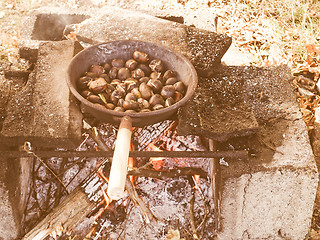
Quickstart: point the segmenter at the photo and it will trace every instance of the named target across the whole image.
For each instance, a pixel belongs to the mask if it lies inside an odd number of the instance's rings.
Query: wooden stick
[[[213,192],[214,204],[215,224],[215,231],[217,232],[221,230],[221,221],[220,223],[221,215],[221,174],[220,163],[219,158],[212,158],[211,165],[212,170],[211,179],[211,184]],[[214,140],[210,139],[209,140],[209,150],[212,151],[216,151],[216,148]]]
[[[132,131],[132,119],[128,116],[124,116],[121,120],[117,137],[115,145],[115,149],[112,162],[110,173],[108,186],[107,193],[110,198],[116,200],[121,199],[124,195],[124,191],[127,173],[128,161],[130,147]]]
[[[130,197],[133,201],[136,206],[139,207],[142,213],[145,218],[145,221],[148,223],[152,221],[156,220],[156,218],[148,207],[144,202],[139,196],[131,182],[129,178],[127,177],[125,182],[125,186],[127,190]],[[108,147],[101,138],[98,132],[95,127],[92,128],[87,130],[89,130],[88,132],[92,139],[98,144],[98,148],[104,151],[108,151],[110,150]]]

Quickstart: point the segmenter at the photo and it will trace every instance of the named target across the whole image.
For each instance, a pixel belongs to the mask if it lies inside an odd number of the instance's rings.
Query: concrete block
[[[0,158],[0,199],[1,203],[0,208],[1,217],[0,226],[0,240],[13,240],[18,239],[19,231],[20,230],[19,221],[16,217],[15,212],[16,207],[13,202],[10,194],[9,193],[9,189],[12,190],[7,186],[10,184],[14,184],[15,179],[10,178],[8,177],[9,169],[9,165],[7,160],[1,157]]]
[[[256,134],[246,138],[244,137],[237,140],[239,144],[246,146],[250,153],[249,161],[227,161],[229,166],[222,166],[222,177],[223,187],[221,204],[222,208],[222,230],[218,235],[218,239],[238,240],[247,239],[304,239],[308,233],[311,222],[314,203],[318,185],[318,173],[305,124],[296,102],[293,88],[290,83],[291,79],[290,70],[284,66],[266,68],[258,68],[250,72],[251,76],[257,70],[259,74],[254,77],[247,77],[243,89],[243,97],[251,108],[259,122],[259,130]],[[243,77],[247,71],[252,68],[244,68]]]
[[[28,81],[23,89],[10,99],[7,109],[7,115],[4,121],[1,133],[2,139],[5,144],[14,145],[19,145],[26,141],[31,141],[35,146],[56,147],[73,147],[81,140],[82,116],[70,92],[66,82],[68,65],[73,56],[74,50],[74,43],[71,41],[56,41],[54,42],[44,42],[40,43],[37,61],[34,71],[30,74]]]

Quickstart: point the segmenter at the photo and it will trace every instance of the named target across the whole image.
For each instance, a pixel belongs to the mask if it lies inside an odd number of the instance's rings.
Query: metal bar
[[[218,151],[214,152],[208,151],[130,151],[129,154],[130,157],[146,157],[148,158],[153,157],[176,158],[220,158],[224,157],[227,158],[248,159],[248,152],[244,150],[240,150],[238,151]],[[40,157],[113,157],[113,151],[34,151],[35,154]],[[22,151],[0,151],[1,156],[9,158],[32,156],[29,153]]]

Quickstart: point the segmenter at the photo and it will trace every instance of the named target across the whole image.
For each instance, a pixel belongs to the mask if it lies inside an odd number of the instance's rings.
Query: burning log
[[[58,235],[62,232],[70,230],[92,210],[95,204],[95,203],[89,201],[87,194],[86,195],[80,187],[67,196],[65,200],[43,219],[29,232],[21,239],[26,240],[40,240],[44,239],[49,235]]]

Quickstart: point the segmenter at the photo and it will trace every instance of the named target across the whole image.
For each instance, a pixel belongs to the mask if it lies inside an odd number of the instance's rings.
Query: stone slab
[[[19,145],[26,141],[31,141],[35,146],[52,147],[73,147],[81,140],[82,116],[69,90],[66,82],[68,65],[74,54],[74,43],[71,41],[57,41],[55,42],[44,42],[40,43],[37,61],[34,71],[30,74],[28,81],[23,89],[10,99],[7,109],[7,115],[4,121],[1,133],[1,139],[5,144],[14,145]]]
[[[207,76],[211,75],[215,67],[219,64],[222,57],[229,47],[231,43],[231,38],[225,35],[181,24],[155,17],[145,13],[119,8],[112,6],[106,6],[97,11],[96,17],[89,18],[81,24],[81,28],[77,34],[78,38],[84,40],[88,39],[95,43],[117,40],[141,40],[163,45],[187,57],[195,67],[199,75]]]
[[[243,88],[248,76],[253,79],[259,75],[255,73],[253,68],[246,73],[243,68],[235,67],[231,67],[220,65],[215,71],[212,77],[208,78],[202,78],[200,77],[194,98],[190,100],[187,104],[180,109],[178,113],[178,122],[177,131],[179,135],[189,135],[189,134],[205,136],[217,141],[225,141],[231,137],[251,135],[257,131],[259,126],[256,117],[243,96]],[[253,73],[250,76],[249,72]]]

